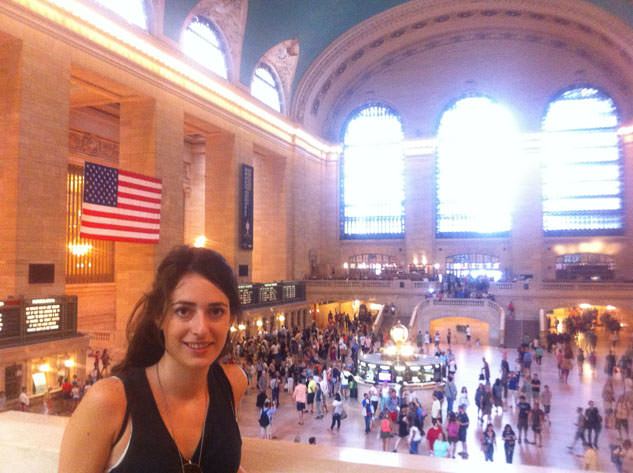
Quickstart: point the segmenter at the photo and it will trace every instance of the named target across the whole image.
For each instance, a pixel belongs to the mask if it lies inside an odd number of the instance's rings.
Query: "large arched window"
[[[251,85],[251,92],[252,96],[277,111],[281,113],[281,96],[279,82],[278,82],[274,73],[268,65],[262,63],[258,65],[255,71]]]
[[[438,130],[437,175],[437,190],[436,233],[438,237],[467,237],[506,236],[511,228],[511,218],[516,160],[517,136],[513,118],[505,109],[487,97],[475,96],[460,99],[443,113]]]
[[[623,228],[622,191],[622,167],[617,129],[618,121],[614,102],[610,97],[593,88],[575,88],[561,94],[549,104],[543,123],[542,169],[543,228],[546,235],[619,234]]]
[[[340,211],[341,239],[404,238],[404,230],[403,149],[402,150],[403,132],[400,118],[392,109],[384,105],[373,104],[365,106],[351,115],[344,130],[344,145],[341,169],[341,204]]]
[[[183,49],[185,53],[199,63],[226,80],[228,77],[228,65],[226,49],[216,28],[208,19],[201,17],[194,17],[186,29],[183,36]]]
[[[130,23],[146,30],[148,29],[148,18],[145,0],[93,0],[98,4],[112,11]]]

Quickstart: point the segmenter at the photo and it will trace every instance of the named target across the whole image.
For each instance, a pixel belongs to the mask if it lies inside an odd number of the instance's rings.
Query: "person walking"
[[[586,443],[584,434],[585,430],[585,424],[586,420],[583,411],[583,407],[577,407],[576,413],[577,419],[574,425],[576,426],[576,430],[572,444],[567,447],[568,449],[573,450],[577,441],[581,439],[581,445]]]
[[[600,415],[597,407],[595,407],[594,402],[590,400],[588,404],[588,407],[585,411],[585,429],[587,433],[586,442],[587,443],[597,449],[598,447],[598,437],[600,433],[602,426],[602,418]]]
[[[626,399],[624,395],[621,395],[616,402],[615,407],[615,427],[617,430],[619,439],[622,440],[623,439],[622,430],[624,430],[626,434],[626,439],[629,440],[629,433],[628,418],[630,413],[629,404]]]
[[[336,393],[334,401],[332,403],[333,411],[332,416],[332,420],[330,430],[333,430],[335,425],[337,426],[337,430],[340,430],[341,420],[343,412],[343,403],[341,399],[340,393]]]
[[[408,437],[409,433],[409,425],[407,417],[407,407],[402,407],[399,412],[398,417],[397,426],[398,424],[398,437],[394,446],[393,452],[397,452],[399,446],[402,441]]]
[[[518,417],[518,443],[521,444],[522,442],[522,432],[525,439],[527,444],[528,442],[527,438],[528,420],[531,409],[530,404],[526,402],[526,399],[524,395],[520,395],[520,400],[517,406],[519,410]]]
[[[373,415],[373,406],[370,400],[368,393],[364,393],[362,403],[362,411],[365,423],[365,433],[368,434],[371,429],[371,423]]]
[[[510,424],[506,424],[503,431],[502,435],[502,439],[504,442],[504,447],[506,459],[506,463],[512,464],[513,460],[513,454],[517,437]]]
[[[482,435],[482,447],[485,457],[485,461],[489,461],[492,462],[493,460],[494,449],[496,445],[496,435],[492,424],[488,423],[484,432]]]
[[[384,410],[380,415],[380,437],[382,441],[382,451],[389,451],[389,446],[392,435],[391,423],[387,414]]]
[[[296,408],[298,415],[298,421],[299,425],[303,425],[304,421],[304,412],[306,408],[307,396],[307,387],[303,378],[295,387],[293,392],[292,397],[296,404]]]
[[[263,439],[272,439],[271,429],[272,423],[272,415],[276,410],[275,406],[271,404],[270,400],[266,399],[263,407],[260,412],[258,422],[260,426],[260,437]]]
[[[463,405],[467,408],[469,404],[468,393],[466,386],[463,386],[457,400],[457,405],[458,407]]]
[[[418,454],[419,446],[422,439],[421,431],[416,425],[412,425],[409,431],[408,441],[409,443],[409,454]]]
[[[457,388],[454,381],[452,376],[449,375],[446,383],[444,387],[444,391],[445,397],[447,401],[447,414],[453,411],[453,406],[458,394],[457,392]]]
[[[466,405],[459,405],[457,419],[459,426],[459,431],[458,436],[462,446],[462,451],[458,454],[463,457],[461,458],[468,459],[467,445],[466,441],[467,437],[467,432],[469,425],[469,418],[466,412]]]
[[[459,425],[456,414],[453,412],[448,413],[448,421],[446,429],[447,431],[447,436],[450,447],[449,454],[449,458],[455,458],[455,454],[457,443],[459,439]]]
[[[551,427],[551,422],[550,415],[551,407],[552,393],[548,385],[544,385],[544,389],[541,395],[541,400],[543,407],[544,413],[544,417],[543,422],[545,426],[545,421],[547,421],[547,425]]]

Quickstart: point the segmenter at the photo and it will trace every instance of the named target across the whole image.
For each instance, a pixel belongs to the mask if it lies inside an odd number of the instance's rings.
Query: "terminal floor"
[[[573,452],[567,449],[573,437],[576,406],[586,407],[589,400],[594,400],[604,418],[603,404],[601,397],[602,389],[607,378],[604,372],[604,361],[608,348],[605,333],[599,333],[597,370],[593,374],[586,362],[581,377],[575,365],[566,386],[559,381],[556,361],[553,354],[545,353],[542,366],[533,365],[533,372],[538,373],[543,385],[548,384],[553,392],[551,419],[552,425],[543,432],[543,447],[525,443],[515,445],[514,463],[568,469],[578,469],[582,467],[582,446],[578,443]],[[307,443],[310,436],[315,436],[318,445],[327,446],[354,447],[373,450],[381,450],[381,443],[376,426],[369,435],[364,433],[364,425],[358,400],[349,399],[344,403],[348,418],[343,420],[340,431],[330,431],[330,415],[316,420],[316,415],[306,414],[303,425],[299,425],[294,403],[287,392],[280,395],[280,408],[274,415],[272,425],[272,438],[286,441]],[[492,381],[500,374],[500,364],[504,350],[498,347],[453,345],[458,365],[456,383],[459,391],[463,385],[468,388],[470,404],[468,412],[471,421],[467,440],[470,457],[466,461],[457,455],[455,462],[480,463],[484,461],[479,441],[483,429],[477,421],[477,410],[474,404],[474,395],[477,385],[483,357],[490,363]],[[256,391],[250,388],[242,401],[239,411],[239,424],[243,437],[259,437],[258,413],[255,405]],[[516,432],[516,411],[504,406],[504,413],[493,417],[493,424],[498,438],[494,456],[495,463],[505,462],[500,430],[509,422]],[[599,440],[600,471],[612,472],[616,471],[610,460],[609,444],[618,440],[616,430],[603,428]],[[74,406],[55,400],[50,414],[69,415]],[[625,342],[631,340],[631,332],[625,331],[616,349],[619,358],[625,348]],[[397,452],[389,455],[409,455],[407,445],[402,441]],[[617,374],[614,378],[617,395],[623,391],[623,383]],[[508,358],[512,368],[517,355],[516,350],[508,348]],[[424,441],[421,450],[421,455],[428,455]],[[40,408],[34,406],[31,412],[39,412]],[[533,441],[531,429],[528,438]],[[430,413],[430,405],[424,406]],[[457,453],[462,449],[458,443]],[[428,419],[425,428],[429,425]]]
[[[575,409],[579,406],[586,408],[589,400],[594,400],[604,418],[601,395],[606,377],[603,370],[607,348],[606,335],[600,334],[597,369],[593,374],[586,363],[581,377],[575,365],[566,386],[559,381],[556,361],[553,354],[545,354],[542,366],[534,366],[533,372],[538,373],[543,385],[548,384],[553,393],[551,419],[551,427],[544,428],[542,448],[526,443],[516,445],[513,463],[573,469],[581,469],[583,448],[578,442],[573,452],[568,449],[574,434]],[[272,425],[273,439],[306,443],[311,436],[316,437],[317,444],[378,450],[382,449],[376,426],[370,434],[365,434],[360,405],[357,400],[348,399],[344,404],[349,417],[343,421],[340,431],[330,431],[330,415],[318,420],[315,415],[305,414],[304,425],[299,425],[293,401],[285,392],[280,399],[281,408],[274,415]],[[467,461],[457,456],[454,462],[483,462],[484,458],[479,441],[482,431],[481,424],[477,423],[477,410],[473,401],[483,357],[490,363],[492,381],[499,375],[503,349],[494,347],[467,347],[456,344],[453,348],[458,364],[456,383],[459,391],[464,384],[469,391],[470,406],[467,411],[471,421],[467,440],[470,457]],[[243,437],[256,437],[260,435],[255,404],[256,391],[250,389],[240,408],[239,423]],[[493,416],[493,424],[498,438],[494,458],[495,463],[505,462],[501,432],[504,425],[510,423],[516,433],[516,412],[506,407],[502,415]],[[599,440],[600,471],[616,471],[610,460],[609,445],[617,440],[616,430],[603,428]],[[624,349],[624,340],[630,340],[630,333],[623,334],[615,354],[620,355]],[[617,395],[623,391],[623,383],[618,374],[614,378]],[[508,359],[513,367],[517,355],[516,350],[508,349]],[[408,455],[408,447],[402,441],[397,454]],[[426,443],[421,454],[427,455]],[[533,440],[533,433],[529,430],[529,439]],[[458,443],[457,451],[462,450]]]

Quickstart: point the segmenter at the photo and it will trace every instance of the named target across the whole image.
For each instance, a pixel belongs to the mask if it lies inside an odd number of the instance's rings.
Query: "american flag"
[[[154,243],[159,242],[161,197],[162,186],[161,180],[88,162],[86,162],[84,169],[84,188],[81,218],[80,237],[131,242]]]

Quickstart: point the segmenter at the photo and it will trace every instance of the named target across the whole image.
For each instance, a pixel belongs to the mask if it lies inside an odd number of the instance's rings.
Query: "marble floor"
[[[608,349],[606,335],[599,332],[598,365],[594,374],[586,362],[581,376],[575,365],[566,385],[559,381],[556,361],[553,355],[546,353],[541,367],[533,363],[533,372],[538,373],[543,385],[548,384],[553,394],[552,403],[551,426],[544,431],[542,448],[524,443],[515,445],[514,464],[549,466],[567,469],[581,468],[583,447],[578,443],[573,452],[568,449],[574,434],[575,409],[579,406],[586,407],[589,400],[594,400],[604,418],[601,395],[606,377],[604,373],[604,359]],[[329,431],[331,417],[316,420],[315,415],[306,414],[304,425],[299,425],[293,401],[287,393],[282,393],[280,400],[280,408],[274,415],[272,425],[273,438],[292,442],[298,440],[302,443],[307,443],[310,436],[315,436],[318,444],[379,450],[382,446],[376,428],[369,434],[365,434],[359,401],[350,399],[344,402],[349,417],[343,421],[340,431]],[[469,347],[454,345],[458,368],[455,380],[459,391],[465,384],[470,395],[471,404],[467,411],[471,421],[467,440],[470,456],[467,460],[457,457],[454,462],[483,462],[483,454],[480,448],[481,424],[476,423],[477,413],[474,398],[483,356],[490,364],[492,381],[499,375],[503,349],[495,347]],[[250,389],[241,403],[239,421],[242,435],[248,437],[258,437],[260,428],[257,422],[258,414],[255,404],[256,391]],[[506,407],[501,415],[493,416],[493,424],[498,437],[494,460],[497,464],[505,461],[500,434],[504,425],[509,422],[516,432],[516,411]],[[609,444],[616,442],[617,434],[613,429],[602,429],[599,440],[600,471],[616,471],[610,461]],[[618,357],[625,350],[624,341],[629,342],[631,335],[628,330],[621,334],[621,341],[616,349]],[[615,379],[616,395],[623,391],[623,384],[617,374]],[[398,455],[408,455],[408,446],[401,442]],[[508,360],[516,360],[516,350],[508,350]],[[421,454],[427,454],[424,447]],[[531,429],[528,437],[532,439]],[[425,406],[429,412],[431,406]],[[425,428],[429,425],[428,419]]]

